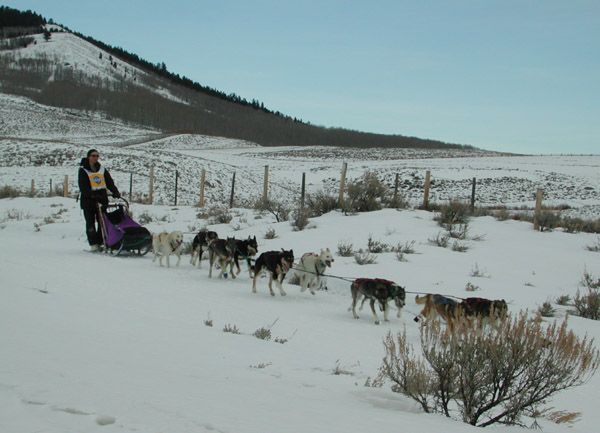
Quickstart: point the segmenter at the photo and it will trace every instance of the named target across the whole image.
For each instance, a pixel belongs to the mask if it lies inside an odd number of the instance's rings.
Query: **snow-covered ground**
[[[297,204],[300,195],[302,172],[306,173],[307,193],[323,190],[336,196],[343,162],[348,162],[348,176],[350,180],[360,177],[366,171],[373,171],[392,188],[399,174],[401,193],[415,206],[422,201],[425,172],[430,169],[432,177],[431,202],[470,198],[472,177],[477,178],[477,204],[487,206],[533,206],[536,188],[544,188],[544,204],[567,204],[573,207],[568,213],[587,218],[600,218],[600,155],[554,155],[510,156],[475,150],[371,149],[351,149],[327,147],[262,147],[250,142],[219,137],[187,134],[170,135],[105,118],[98,114],[43,106],[25,98],[0,94],[0,186],[9,185],[28,191],[33,178],[38,194],[47,194],[51,179],[54,185],[62,184],[65,175],[69,175],[70,191],[77,191],[76,176],[79,161],[92,146],[101,152],[101,161],[112,173],[120,190],[128,194],[131,175],[133,195],[140,197],[148,193],[150,167],[155,166],[155,203],[172,204],[174,199],[175,171],[179,172],[178,203],[191,205],[198,201],[200,174],[203,168],[207,173],[206,196],[208,205],[228,203],[233,173],[236,173],[236,203],[248,203],[261,197],[265,164],[269,166],[269,194],[272,199]]]
[[[417,433],[477,431],[462,422],[422,413],[415,403],[388,388],[364,387],[366,380],[376,374],[383,355],[382,337],[389,331],[405,331],[416,344],[419,329],[412,319],[419,310],[411,293],[400,319],[391,314],[391,322],[375,326],[366,309],[357,321],[347,310],[350,303],[349,283],[329,277],[327,291],[320,291],[314,296],[286,283],[287,297],[268,295],[265,278],[259,281],[258,294],[251,294],[251,283],[245,269],[236,280],[209,279],[206,261],[199,270],[189,265],[189,256],[183,256],[180,267],[162,268],[149,257],[117,257],[87,253],[82,215],[74,199],[56,198],[0,199],[0,348],[0,430],[4,432],[213,432],[352,432],[405,430]],[[531,311],[562,294],[574,295],[584,270],[600,275],[600,255],[585,248],[599,241],[597,235],[533,231],[530,223],[484,217],[471,219],[471,236],[483,235],[483,240],[466,242],[470,249],[462,253],[430,245],[427,241],[441,230],[428,212],[387,210],[350,216],[335,212],[311,220],[312,228],[296,233],[287,222],[275,223],[270,216],[236,208],[232,223],[208,226],[222,235],[257,236],[260,251],[292,247],[296,256],[325,247],[335,250],[339,241],[354,243],[354,248],[365,248],[368,236],[392,244],[415,241],[415,254],[406,255],[408,262],[399,262],[393,253],[377,254],[377,264],[359,266],[353,259],[336,256],[331,274],[347,277],[380,277],[394,280],[413,292],[434,292],[465,297],[468,281],[480,288],[474,295],[508,300],[511,314],[526,308]],[[556,410],[582,412],[574,424],[558,424],[539,418],[544,432],[593,432],[598,424],[600,374],[583,386],[564,392],[548,403]],[[178,229],[188,233],[206,225],[193,207],[133,205],[134,216],[146,215],[151,231]],[[579,334],[600,338],[600,322],[570,316],[569,325]],[[255,329],[272,326],[273,336],[289,340],[283,344],[254,338]],[[497,426],[487,429],[500,432],[521,432],[522,428]],[[279,236],[272,240],[263,239],[265,232],[273,227]],[[222,332],[226,325],[239,327],[240,335]],[[476,266],[486,277],[471,277]],[[556,306],[559,318],[565,316],[565,307]]]

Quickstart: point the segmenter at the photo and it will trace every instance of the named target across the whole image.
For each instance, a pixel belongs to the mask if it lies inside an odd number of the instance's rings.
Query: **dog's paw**
[[[378,321],[377,319],[374,323],[377,325],[381,324],[380,323],[379,319]]]
[[[313,295],[317,294],[313,291],[309,292]]]

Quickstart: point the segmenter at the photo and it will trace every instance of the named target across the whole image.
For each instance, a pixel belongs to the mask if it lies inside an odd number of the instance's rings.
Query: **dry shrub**
[[[587,245],[586,248],[589,251],[596,252],[600,252],[600,238],[597,238],[596,243],[591,245]]]
[[[367,251],[360,249],[359,251],[354,253],[354,258],[356,263],[360,265],[372,264],[376,263],[376,256],[373,254]]]
[[[329,195],[322,191],[319,191],[315,193],[308,195],[305,203],[308,210],[309,210],[310,216],[315,217],[325,214],[338,208],[339,206],[338,200],[335,196]]]
[[[391,247],[386,243],[382,242],[383,241],[374,240],[370,234],[369,236],[367,246],[367,250],[372,253],[378,254],[381,253],[389,252],[391,251]]]
[[[277,238],[277,234],[275,229],[273,228],[269,228],[265,234],[264,237],[266,239],[273,239]]]
[[[305,209],[299,209],[294,212],[293,219],[291,223],[294,231],[301,231],[305,229],[308,225],[310,221],[309,220],[308,211]]]
[[[338,255],[342,257],[350,257],[354,255],[353,244],[350,242],[339,241],[337,245],[337,255]]]
[[[569,305],[571,300],[569,295],[561,295],[557,298],[556,299],[556,304],[559,305],[564,306]]]
[[[572,424],[578,420],[581,416],[580,412],[555,411],[554,411],[547,414],[546,418],[557,424],[561,424],[566,423]]]
[[[459,241],[455,240],[452,245],[452,250],[458,252],[465,252],[470,248],[465,244],[459,242]]]
[[[440,246],[438,247],[446,248],[448,245],[449,239],[449,235],[438,232],[438,233],[435,238],[429,238],[428,240],[430,244]]]
[[[573,301],[575,309],[575,314],[581,317],[588,318],[594,320],[600,320],[600,278],[597,279],[585,270],[582,278],[581,285],[587,290],[587,294],[581,295],[578,289]]]
[[[375,173],[367,171],[362,177],[348,184],[347,190],[348,194],[347,207],[347,211],[360,212],[366,212],[378,210],[382,208],[381,204],[384,199],[387,192],[387,186],[380,181]]]
[[[208,220],[208,224],[229,224],[233,218],[233,216],[230,211],[226,206],[212,206],[202,211],[197,214],[197,218],[202,219]]]
[[[290,210],[288,206],[285,203],[270,199],[266,201],[262,199],[258,199],[253,205],[254,209],[271,213],[275,217],[277,222],[287,221],[289,220]]]
[[[450,200],[448,204],[439,205],[437,211],[438,212],[434,219],[440,226],[445,227],[456,225],[467,224],[469,220],[469,216],[471,211],[469,204],[456,200]]]
[[[551,231],[555,228],[561,224],[560,218],[558,214],[554,212],[548,211],[541,211],[537,217],[537,221],[539,225],[539,231]]]
[[[554,316],[556,312],[555,308],[553,307],[550,301],[546,301],[542,303],[542,304],[538,309],[538,313],[543,317],[554,317]]]
[[[0,188],[0,199],[7,198],[15,198],[21,196],[22,194],[18,189],[9,185],[5,185],[1,187]]]
[[[264,340],[270,340],[272,336],[271,331],[270,329],[263,327],[261,327],[256,330],[253,334],[256,338]]]
[[[234,324],[235,325],[226,324],[223,329],[223,332],[235,334],[240,334],[240,331],[238,327]]]
[[[399,242],[396,246],[392,248],[392,251],[394,251],[398,253],[409,254],[415,254],[415,251],[414,246],[416,241],[412,240],[413,241],[407,241],[403,244]]]
[[[554,323],[543,329],[541,320],[528,320],[526,312],[521,312],[516,318],[482,329],[465,321],[458,321],[452,333],[438,322],[432,321],[420,328],[421,356],[417,355],[412,345],[408,343],[405,331],[394,336],[390,331],[384,340],[385,355],[378,373],[378,381],[392,381],[392,390],[407,395],[419,403],[425,412],[442,413],[449,417],[457,414],[463,421],[472,425],[484,427],[496,423],[523,425],[522,416],[540,409],[545,400],[562,390],[583,384],[597,371],[600,355],[592,339],[578,337],[568,330],[566,319],[560,324]]]

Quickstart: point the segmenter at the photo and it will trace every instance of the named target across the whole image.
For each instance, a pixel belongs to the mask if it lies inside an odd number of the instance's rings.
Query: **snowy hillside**
[[[401,193],[415,205],[421,203],[425,171],[431,170],[432,178],[431,201],[440,202],[455,198],[466,199],[470,198],[472,177],[477,177],[477,204],[488,206],[532,206],[536,189],[544,188],[544,204],[567,204],[572,207],[567,213],[592,218],[600,218],[600,156],[506,156],[476,150],[370,149],[354,149],[330,147],[262,147],[250,142],[219,137],[189,134],[164,134],[154,130],[141,128],[93,113],[44,106],[25,98],[0,94],[0,186],[8,185],[28,191],[34,178],[38,194],[47,194],[51,179],[56,186],[68,175],[70,180],[70,191],[77,193],[75,176],[79,162],[89,148],[94,147],[100,151],[102,163],[110,169],[121,191],[128,193],[130,176],[133,175],[133,195],[138,198],[148,194],[149,168],[155,165],[155,203],[172,204],[174,199],[175,170],[179,172],[178,203],[190,205],[197,202],[199,195],[199,180],[202,169],[207,171],[206,197],[208,205],[228,203],[233,173],[236,173],[236,204],[249,203],[261,197],[265,164],[269,166],[269,194],[272,199],[296,204],[299,200],[302,172],[306,173],[307,193],[323,190],[334,195],[338,192],[342,162],[348,162],[348,179],[358,178],[366,171],[374,171],[391,187],[399,174]]]
[[[400,320],[392,314],[388,323],[375,327],[366,309],[356,321],[347,310],[350,303],[348,282],[329,277],[328,289],[313,296],[285,283],[287,297],[268,295],[265,278],[258,282],[258,294],[253,294],[245,267],[237,280],[208,279],[206,261],[199,270],[191,266],[186,255],[179,267],[161,268],[149,257],[113,257],[83,252],[86,246],[82,214],[73,198],[0,199],[0,264],[0,346],[3,350],[0,371],[0,431],[13,433],[82,431],[87,432],[284,432],[295,433],[405,431],[418,433],[479,431],[457,420],[422,413],[415,403],[388,388],[364,387],[366,380],[376,374],[383,355],[382,339],[387,332],[406,330],[411,341],[417,343],[418,329],[412,318],[420,311],[410,294]],[[208,226],[223,236],[258,236],[260,251],[292,247],[296,255],[326,247],[335,251],[340,240],[365,249],[368,236],[393,244],[414,241],[415,254],[406,255],[407,262],[399,262],[393,253],[377,254],[377,264],[360,266],[351,258],[336,256],[331,274],[346,277],[380,277],[394,280],[413,292],[432,292],[467,297],[466,283],[478,286],[477,296],[507,299],[511,314],[523,309],[535,310],[543,302],[564,294],[575,295],[584,270],[600,276],[599,254],[585,247],[598,241],[596,235],[534,232],[529,223],[481,217],[472,219],[470,233],[483,239],[466,241],[469,249],[463,253],[431,245],[428,240],[441,230],[429,212],[387,210],[348,216],[335,212],[311,220],[313,228],[296,233],[288,223],[275,223],[270,215],[235,208],[232,223]],[[598,424],[600,375],[596,374],[588,384],[560,394],[548,404],[555,410],[581,413],[573,422],[558,425],[545,418],[537,418],[544,432],[593,432]],[[192,207],[146,206],[134,204],[134,216],[147,215],[149,229],[194,231],[207,224]],[[600,322],[570,316],[569,326],[578,333],[600,338]],[[256,339],[252,334],[260,327],[270,327],[274,337],[287,340],[283,344]],[[519,433],[522,428],[497,426],[485,431]],[[266,241],[263,234],[272,227],[279,237]],[[241,334],[223,333],[224,326],[237,327]],[[234,161],[252,148],[232,151]],[[568,308],[555,305],[560,319]],[[472,276],[475,266],[482,271],[479,277]]]
[[[167,99],[184,104],[189,103],[174,95],[165,87],[160,85],[154,77],[137,67],[125,62],[71,33],[65,32],[52,33],[50,41],[45,41],[42,34],[32,35],[36,42],[24,48],[7,51],[0,51],[0,56],[6,56],[11,59],[12,67],[17,70],[22,62],[38,60],[47,60],[57,67],[70,70],[75,74],[82,74],[99,82],[121,83],[125,82],[149,89]]]

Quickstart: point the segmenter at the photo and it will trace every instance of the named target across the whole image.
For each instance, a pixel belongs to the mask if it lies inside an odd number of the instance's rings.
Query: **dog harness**
[[[100,168],[97,172],[93,172],[89,170],[84,168],[89,180],[92,190],[95,191],[106,189],[105,172],[104,166]]]

